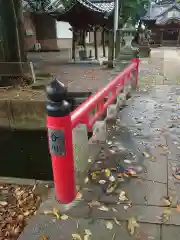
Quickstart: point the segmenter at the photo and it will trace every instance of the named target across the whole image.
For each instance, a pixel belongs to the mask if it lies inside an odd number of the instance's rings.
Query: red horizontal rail
[[[119,91],[121,91],[126,83],[129,79],[128,78],[132,70],[137,69],[139,64],[139,59],[133,59],[131,64],[122,71],[115,79],[110,82],[102,89],[98,91],[90,97],[83,103],[76,108],[71,114],[72,129],[73,128],[77,126],[77,125],[82,123],[87,125],[88,128],[91,128],[99,117],[102,115],[109,105],[113,102],[117,95]],[[92,116],[89,116],[89,114],[98,104],[98,109],[96,113]],[[112,94],[108,99],[105,103],[104,101],[105,97],[107,97],[109,93],[113,93]]]

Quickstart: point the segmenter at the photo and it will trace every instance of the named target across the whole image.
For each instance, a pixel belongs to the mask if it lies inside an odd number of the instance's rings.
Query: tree
[[[3,60],[7,62],[21,62],[26,61],[26,56],[24,48],[24,26],[23,22],[22,9],[21,0],[10,0],[6,1],[0,0],[0,18],[1,38],[2,48],[3,52],[3,56],[1,56],[2,60]]]
[[[4,62],[8,62],[11,64],[5,64],[7,70],[8,69],[9,74],[13,72],[17,72],[19,76],[23,76],[23,71],[22,62],[26,62],[27,59],[26,56],[24,41],[24,29],[23,16],[21,0],[7,0],[9,1],[0,0],[0,28],[1,36],[0,34],[1,46],[0,53],[1,61]],[[0,85],[2,86],[11,85],[15,85],[19,83],[20,79],[18,78],[12,78],[4,76],[1,77]]]
[[[120,0],[120,10],[119,8],[120,14],[120,25],[125,23],[130,16],[135,24],[136,23],[140,20],[140,17],[144,15],[146,11],[149,1],[150,0]]]

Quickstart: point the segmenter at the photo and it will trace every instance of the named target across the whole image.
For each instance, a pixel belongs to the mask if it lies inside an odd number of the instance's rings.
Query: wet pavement
[[[180,86],[175,86],[161,85],[153,88],[148,92],[136,92],[131,99],[128,100],[128,105],[120,112],[116,123],[110,124],[108,129],[109,135],[106,143],[96,162],[90,171],[88,176],[85,180],[84,186],[80,190],[78,204],[66,211],[65,217],[57,219],[57,215],[44,214],[48,209],[40,208],[40,214],[30,221],[24,232],[19,239],[21,240],[30,239],[37,240],[41,239],[45,240],[74,239],[92,239],[94,240],[103,238],[109,240],[120,239],[131,240],[129,239],[144,240],[152,239],[159,240],[179,239],[180,235],[180,180],[176,180],[173,176],[174,169],[178,167],[180,154],[180,130],[179,126],[180,112]],[[48,205],[50,209],[54,206]],[[62,215],[63,210],[59,209]]]

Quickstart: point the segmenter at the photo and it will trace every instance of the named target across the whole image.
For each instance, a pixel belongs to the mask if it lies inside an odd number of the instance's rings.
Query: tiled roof
[[[145,20],[155,20],[159,17],[164,14],[168,11],[172,9],[172,8],[176,8],[180,10],[180,4],[176,3],[172,3],[174,4],[169,4],[161,5],[155,4],[148,8],[148,9],[145,16],[140,19]]]
[[[109,13],[113,11],[114,7],[114,1],[110,1],[112,2],[92,2],[94,5],[100,9],[101,9],[105,12]]]

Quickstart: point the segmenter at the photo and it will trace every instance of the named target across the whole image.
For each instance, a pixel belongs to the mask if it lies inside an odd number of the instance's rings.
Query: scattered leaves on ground
[[[130,234],[130,235],[134,235],[135,231],[136,228],[140,226],[139,225],[134,217],[130,217],[132,218],[128,219],[128,230]]]
[[[35,195],[36,186],[21,186],[10,184],[2,184],[0,187],[0,194],[3,198],[4,199],[0,201],[0,239],[14,240],[17,239],[20,234],[25,226],[29,217],[30,217],[35,214],[37,209],[39,206],[41,201],[40,196]]]

